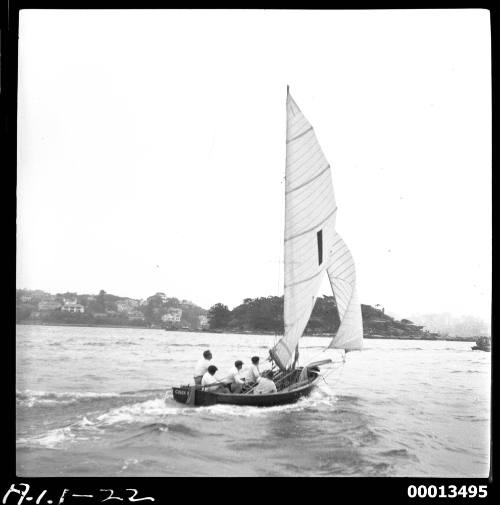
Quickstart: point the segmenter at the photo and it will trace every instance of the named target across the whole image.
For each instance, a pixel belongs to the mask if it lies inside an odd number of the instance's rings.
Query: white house
[[[199,321],[199,325],[201,329],[207,328],[209,326],[208,321],[208,317],[205,315],[199,315],[198,317]]]
[[[182,309],[174,308],[170,307],[167,309],[167,313],[163,315],[161,319],[165,322],[176,323],[180,323],[181,321],[182,313]]]
[[[73,303],[69,302],[71,303],[65,303],[65,304],[61,309],[62,311],[72,313],[84,313],[85,309],[83,305],[77,303]]]

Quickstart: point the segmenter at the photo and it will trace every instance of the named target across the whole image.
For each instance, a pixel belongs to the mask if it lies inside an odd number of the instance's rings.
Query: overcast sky
[[[355,258],[361,303],[384,305],[387,312],[397,315],[444,311],[489,318],[491,281],[491,93],[489,12],[485,10],[355,11],[161,11],[23,10],[20,19],[19,60],[18,207],[17,287],[62,292],[96,293],[101,289],[121,296],[146,297],[158,291],[192,301],[206,308],[219,301],[233,307],[247,297],[282,295],[286,86],[312,125],[331,167],[338,208],[337,226]],[[326,278],[320,294],[331,294]]]

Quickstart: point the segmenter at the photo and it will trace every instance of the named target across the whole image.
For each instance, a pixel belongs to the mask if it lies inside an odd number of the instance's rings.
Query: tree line
[[[257,331],[283,333],[284,329],[283,308],[283,297],[269,296],[268,297],[248,298],[244,299],[243,303],[231,310],[223,303],[217,303],[210,308],[207,315],[211,330],[248,331]],[[305,331],[307,333],[332,333],[336,331],[340,322],[334,297],[326,295],[317,299]]]
[[[248,298],[244,299],[243,303],[231,310],[224,303],[217,303],[210,308],[207,314],[210,330],[218,331],[251,332],[273,332],[282,335],[284,331],[283,308],[283,297],[269,296],[268,297]],[[437,338],[437,334],[431,334],[408,319],[397,320],[386,314],[385,311],[369,305],[361,304],[361,309],[364,331],[365,335],[394,336]],[[334,296],[325,295],[316,299],[312,313],[304,332],[306,334],[335,334],[340,324],[340,320]]]

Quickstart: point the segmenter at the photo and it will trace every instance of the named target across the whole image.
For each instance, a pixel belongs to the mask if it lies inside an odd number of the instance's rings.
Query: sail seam
[[[323,188],[318,193],[318,197],[316,201],[319,209],[311,210],[306,213],[307,209],[307,202],[313,192],[309,193],[305,190],[303,195],[299,194],[293,197],[293,202],[289,202],[287,209],[287,223],[294,218],[301,218],[302,220],[307,217],[323,212],[329,208],[331,208],[331,204],[328,200],[332,198],[332,192],[328,185],[323,185]],[[302,195],[304,197],[299,200]],[[289,197],[290,201],[292,197]]]
[[[317,145],[312,144],[310,148],[305,151],[301,153],[300,157],[296,158],[293,163],[289,164],[289,168],[288,173],[296,177],[308,171],[310,167],[320,160],[327,161],[321,149]],[[292,156],[292,154],[297,155],[300,151],[297,153],[291,153],[287,154],[287,158]],[[295,165],[300,159],[301,163],[297,165]],[[312,151],[315,146],[316,150]],[[308,157],[305,155],[309,155]]]
[[[341,242],[343,240],[340,238],[338,238],[332,245],[331,247],[334,248],[337,244]]]
[[[339,274],[331,277],[333,278],[345,282],[352,286],[354,284],[353,282],[355,275],[355,268],[353,271],[349,273],[349,274],[346,278],[340,277],[339,277],[345,270]],[[354,273],[354,277],[352,277],[353,275]],[[353,267],[355,266],[353,265],[352,265]]]
[[[323,267],[320,271],[315,274],[314,275],[296,282],[290,284],[286,284],[285,287],[285,288],[289,288],[296,285],[301,284],[308,281],[313,279],[319,275],[324,271],[324,269]]]
[[[339,290],[336,294],[336,296],[342,304],[343,304],[346,308],[349,300],[349,294],[343,293],[342,294]]]
[[[294,168],[290,168],[290,174],[294,176],[294,177],[298,177],[304,173],[308,171],[308,166],[313,165],[320,161],[327,161],[325,157],[323,152],[319,148],[311,154],[309,158],[304,161],[298,166]],[[301,151],[299,149],[296,154],[292,151],[290,146],[288,146],[287,154],[287,158],[291,158]],[[310,149],[306,152],[310,153]]]
[[[304,127],[311,126],[308,122],[303,116],[301,117],[300,116],[293,118],[293,120],[292,121],[288,121],[287,124],[289,136],[293,135],[298,131],[302,130]]]
[[[315,222],[327,213],[325,212],[333,213],[332,206],[322,205],[321,210],[311,211],[306,214],[304,210],[288,209],[288,215],[286,221],[286,229],[290,237],[302,235],[301,230],[309,230],[309,226],[313,228],[324,223],[324,221],[317,223]],[[326,204],[329,196],[327,192],[318,204]],[[333,210],[336,210],[336,206]],[[295,223],[293,221],[295,217]]]
[[[287,166],[288,171],[292,173],[296,170],[304,166],[312,157],[306,159],[306,161],[295,167],[294,166],[298,161],[302,161],[304,159],[305,155],[310,154],[311,150],[315,149],[314,154],[321,151],[320,146],[316,143],[311,143],[311,145],[299,156],[292,162],[288,164],[288,159],[290,156],[290,154],[287,155],[287,162],[288,168]],[[297,156],[300,149],[293,155]]]
[[[286,194],[288,194],[302,188],[303,187],[309,184],[318,178],[322,175],[328,170],[330,169],[330,165],[329,164],[315,176],[296,187],[286,191]]]
[[[333,273],[337,273],[339,269],[349,262],[352,262],[352,257],[348,256],[348,257],[344,259],[340,262],[337,262],[339,258],[336,259],[335,262],[336,263],[334,269],[335,267],[335,272]]]
[[[307,144],[301,144],[300,147],[294,150],[294,145],[287,145],[286,154],[287,160],[295,158],[289,168],[291,173],[298,174],[304,172],[303,167],[309,163],[313,164],[318,160],[328,161],[317,143],[311,143],[311,145]],[[296,163],[300,161],[300,165]]]
[[[291,138],[286,142],[287,144],[292,142],[295,140],[296,140],[304,135],[310,131],[314,130],[313,129],[313,127],[311,125],[310,127],[301,133],[297,135],[296,136]]]
[[[333,254],[332,260],[336,263],[337,263],[339,259],[343,257],[350,252],[349,251],[346,247],[345,250],[341,255],[334,259],[333,260],[334,255]],[[343,251],[341,250],[337,251],[339,252]]]
[[[352,288],[349,284],[348,286],[349,290],[344,289],[337,283],[333,283],[334,287],[334,291],[338,292],[336,294],[342,295],[342,296],[346,298],[350,295],[351,290],[352,292]]]
[[[327,208],[331,207],[331,202],[332,192],[328,185],[324,185],[318,190],[314,185],[303,190],[305,191],[292,196],[286,195],[289,201],[288,208],[290,215],[286,216],[288,221],[293,216],[300,216],[303,214],[309,215],[320,212]],[[317,193],[316,202],[318,206],[318,209],[312,210],[308,208],[307,204],[311,197],[311,196]]]
[[[354,265],[352,264],[350,265],[349,265],[343,270],[341,271],[343,272],[338,273],[337,276],[339,276],[343,274],[351,268],[354,268]],[[351,275],[351,272],[348,274]],[[344,280],[346,279],[341,279]],[[339,278],[341,278],[340,276]]]
[[[286,238],[285,237],[285,242],[296,238],[310,232],[314,230],[319,226],[326,222],[335,212],[336,212],[337,208],[336,206],[323,220],[306,230],[290,237]]]

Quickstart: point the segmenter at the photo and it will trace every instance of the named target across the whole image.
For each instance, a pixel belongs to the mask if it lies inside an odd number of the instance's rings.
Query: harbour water
[[[186,407],[173,401],[170,387],[192,381],[192,368],[204,349],[210,348],[220,372],[228,371],[237,358],[248,364],[253,354],[265,358],[275,336],[173,332],[145,329],[18,325],[17,329],[16,380],[16,473],[20,476],[393,476],[488,477],[490,456],[490,353],[471,350],[472,342],[389,340],[365,340],[364,351],[349,353],[343,365],[341,351],[322,351],[328,340],[316,336],[301,339],[301,362],[332,357],[336,362],[321,369],[327,377],[311,395],[292,405],[264,408],[230,406]]]

